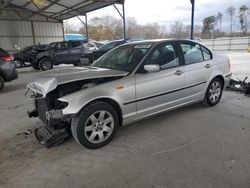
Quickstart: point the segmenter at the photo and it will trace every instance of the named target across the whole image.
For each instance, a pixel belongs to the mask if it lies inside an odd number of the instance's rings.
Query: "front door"
[[[70,54],[70,50],[69,43],[67,42],[62,42],[57,44],[54,54],[55,52],[55,56],[56,64],[68,63],[66,62],[70,61],[71,57]]]
[[[184,71],[180,61],[176,44],[170,42],[166,42],[168,43],[161,44],[155,47],[151,52],[145,62],[142,66],[147,65],[159,65],[160,69],[159,72],[151,72],[151,73],[143,71],[143,67],[135,76],[136,90],[137,114],[143,116],[166,110],[168,108],[179,105],[185,96],[183,89],[184,85]]]

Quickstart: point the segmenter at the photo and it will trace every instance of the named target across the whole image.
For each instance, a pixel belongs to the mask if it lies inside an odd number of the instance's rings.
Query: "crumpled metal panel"
[[[60,68],[42,73],[41,73],[32,79],[34,80],[26,86],[36,93],[40,94],[44,97],[51,91],[55,89],[59,85],[76,81],[83,80],[98,78],[125,76],[129,73],[121,71],[107,69],[99,68],[74,67],[70,67],[72,68]]]

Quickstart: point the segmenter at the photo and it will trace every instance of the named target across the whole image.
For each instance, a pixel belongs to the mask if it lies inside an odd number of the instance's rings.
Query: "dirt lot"
[[[245,188],[250,188],[250,98],[236,92],[225,91],[221,102],[215,107],[211,108],[198,104],[157,116],[120,129],[115,139],[106,147],[96,150],[89,150],[80,146],[72,139],[57,147],[49,149],[43,147],[38,144],[33,133],[26,136],[23,132],[28,129],[33,130],[41,124],[37,119],[29,119],[26,115],[26,111],[32,108],[31,101],[24,97],[26,83],[37,73],[30,68],[19,69],[19,79],[6,85],[4,90],[0,95],[0,187],[17,188],[71,187],[69,188],[92,187],[161,187],[224,188],[234,187]],[[237,78],[249,73],[250,67],[250,54],[244,54],[245,59],[239,54],[231,54],[232,68]]]

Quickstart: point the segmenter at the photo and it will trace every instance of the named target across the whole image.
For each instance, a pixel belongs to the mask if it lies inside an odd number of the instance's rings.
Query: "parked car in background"
[[[35,56],[39,51],[43,50],[48,46],[45,44],[43,45],[37,45],[29,46],[13,54],[14,60],[14,64],[16,68],[19,68],[27,64],[24,63],[30,63],[31,65],[31,63],[35,57]]]
[[[153,40],[151,41],[146,41],[124,44],[105,54],[89,67],[59,69],[36,77],[27,86],[31,92],[35,100],[35,109],[32,114],[36,117],[38,116],[45,126],[38,129],[45,131],[37,131],[37,136],[43,144],[52,137],[62,139],[69,135],[67,131],[71,129],[72,135],[79,144],[92,149],[102,147],[111,141],[120,126],[126,125],[138,120],[167,111],[194,103],[203,101],[210,106],[215,106],[220,101],[223,90],[229,83],[232,74],[230,70],[230,63],[227,56],[214,54],[206,47],[196,42],[189,40]],[[47,133],[42,136],[41,132],[49,132],[49,138]]]
[[[66,64],[74,64],[75,66],[79,65],[82,54],[89,53],[97,49],[94,43],[91,43],[87,41],[66,41],[64,42],[59,42],[51,43],[45,50],[38,53],[35,57],[32,63],[33,68],[42,70],[43,71],[48,70],[53,68],[53,65]]]
[[[5,82],[9,82],[17,78],[17,72],[14,67],[13,58],[13,56],[12,56],[2,49],[0,47],[0,91],[4,88]]]
[[[92,63],[106,53],[116,47],[123,44],[130,42],[137,41],[133,39],[125,39],[127,40],[122,39],[120,40],[115,40],[107,43],[103,45],[99,48],[97,49],[99,50],[94,51],[91,53],[87,53],[82,55],[83,58],[87,58],[88,60],[88,62],[86,63],[90,64]]]
[[[104,45],[104,43],[97,41],[93,41],[95,44],[97,48],[99,48]]]

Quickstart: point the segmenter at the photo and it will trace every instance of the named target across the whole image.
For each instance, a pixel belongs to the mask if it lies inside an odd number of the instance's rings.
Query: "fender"
[[[119,104],[120,108],[122,104],[121,99],[119,99],[119,95],[116,94],[118,93],[113,93],[116,91],[104,91],[100,89],[95,89],[91,88],[89,89],[85,89],[77,92],[58,99],[58,100],[69,103],[68,104],[68,106],[64,109],[63,110],[63,114],[66,115],[72,114],[76,114],[85,106],[89,103],[96,100],[104,98],[113,100],[114,101]]]
[[[91,102],[99,99],[103,99],[103,98],[112,100],[116,102],[119,106],[121,110],[123,115],[132,113],[136,111],[136,107],[135,104],[128,105],[124,106],[123,103],[125,101],[134,100],[135,98],[135,86],[130,82],[134,82],[134,80],[132,76],[130,78],[130,76],[123,79],[118,80],[103,84],[97,85],[93,87],[84,89],[71,94],[65,96],[58,99],[60,101],[67,102],[68,106],[64,109],[63,110],[63,114],[66,115],[75,114],[79,113],[81,109]],[[122,85],[125,87],[122,89],[117,89],[117,86],[119,86]],[[131,108],[132,106],[133,111],[133,112],[131,112]]]
[[[227,73],[226,75],[223,75],[223,73],[217,70],[213,70],[206,84],[206,86],[202,92],[202,96],[203,95],[205,96],[207,89],[210,83],[214,78],[218,76],[222,76],[224,80],[224,89],[226,88],[230,80],[231,79],[227,77]]]

